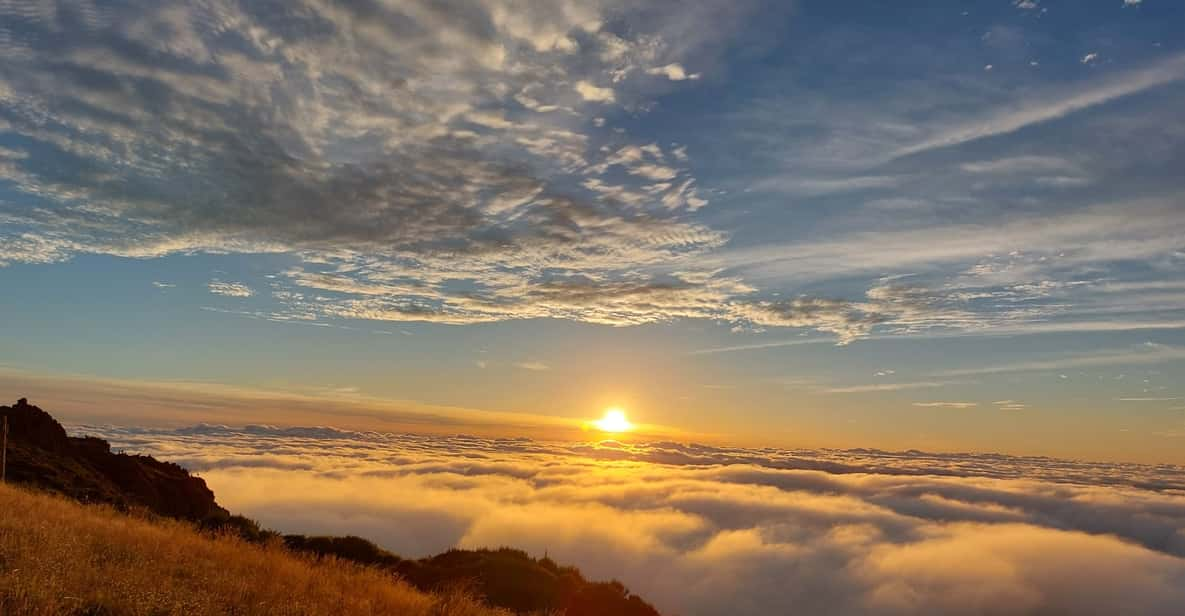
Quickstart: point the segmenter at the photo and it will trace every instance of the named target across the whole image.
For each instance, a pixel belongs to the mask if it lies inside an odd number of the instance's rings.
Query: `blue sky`
[[[34,378],[152,384],[183,382],[349,400],[385,401],[578,420],[618,403],[656,430],[721,441],[850,447],[965,449],[1180,462],[1185,428],[1185,237],[1185,5],[1169,1],[897,3],[619,2],[308,2],[280,3],[16,2],[0,6],[0,301],[0,358],[14,395]],[[79,396],[67,401],[78,414],[118,404],[103,397],[84,409]]]

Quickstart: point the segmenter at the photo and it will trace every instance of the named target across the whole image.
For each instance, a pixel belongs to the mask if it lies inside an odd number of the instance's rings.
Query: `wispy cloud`
[[[976,140],[1015,132],[1032,125],[1053,120],[1124,97],[1185,78],[1185,55],[1177,55],[1158,62],[1144,69],[1132,71],[1104,79],[1100,83],[1081,86],[1072,90],[1051,91],[1022,101],[1007,108],[994,111],[967,122],[953,125],[935,133],[926,139],[895,151],[895,157],[907,156],[930,150],[958,145]],[[1094,61],[1098,54],[1088,54],[1082,62]]]
[[[826,393],[859,393],[882,392],[937,388],[944,387],[953,383],[949,381],[923,381],[919,382],[891,383],[882,383],[862,385],[838,387],[832,387],[821,390]]]
[[[1171,361],[1185,360],[1185,348],[1158,344],[1149,342],[1137,347],[1071,355],[1053,359],[1020,361],[972,368],[953,369],[937,372],[933,375],[947,377],[1022,372],[1050,371],[1077,368],[1088,368],[1127,365],[1156,364]]]
[[[648,74],[665,76],[672,81],[694,80],[699,79],[701,75],[698,73],[688,73],[683,66],[677,63],[672,63],[663,66],[651,68],[646,71]]]
[[[939,408],[963,409],[977,407],[978,403],[972,402],[950,401],[933,401],[929,402],[915,402],[911,404],[916,407]]]
[[[1028,334],[1042,334],[1084,332],[1120,332],[1185,329],[1185,321],[1108,321],[1035,322],[1027,323],[1000,324],[961,331],[929,331],[910,333],[910,340],[927,340],[978,337],[1005,337]],[[709,355],[819,344],[835,344],[835,340],[827,338],[804,338],[792,340],[783,340],[697,349],[689,352],[688,355]],[[874,334],[858,338],[863,341],[878,341],[901,340],[903,336]]]
[[[960,168],[966,172],[978,174],[992,174],[1045,173],[1055,172],[1060,173],[1074,173],[1081,172],[1080,166],[1064,158],[1049,156],[1022,155],[1018,156],[987,160],[976,160],[960,164]]]
[[[1170,253],[1178,244],[1179,233],[1185,232],[1185,224],[1173,205],[1178,197],[1126,203],[1101,203],[1082,209],[1050,215],[1024,215],[974,224],[932,225],[896,230],[861,231],[820,240],[745,247],[724,251],[705,260],[721,267],[740,268],[750,280],[787,280],[804,282],[860,273],[892,271],[912,271],[919,267],[974,261],[992,255],[1005,255],[1018,251],[1030,250],[1043,256],[1060,255],[1059,262],[1063,266],[1124,260],[1143,260]],[[1097,242],[1102,235],[1108,237],[1108,243]],[[1131,212],[1140,212],[1140,216],[1133,218]]]
[[[710,355],[743,351],[769,349],[804,345],[823,344],[834,344],[834,340],[823,338],[799,338],[799,339],[732,345],[691,350],[688,355]]]
[[[254,295],[254,291],[249,287],[243,283],[235,282],[211,281],[207,286],[211,294],[233,297],[245,298]]]

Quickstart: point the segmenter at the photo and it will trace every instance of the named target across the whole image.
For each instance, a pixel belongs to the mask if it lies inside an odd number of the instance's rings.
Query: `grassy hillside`
[[[6,616],[64,614],[110,615],[295,614],[382,614],[482,616],[506,613],[484,607],[461,593],[425,594],[379,570],[332,558],[312,560],[296,556],[277,543],[261,547],[230,536],[213,538],[199,533],[187,522],[132,517],[103,506],[84,506],[60,497],[0,484],[0,613]]]

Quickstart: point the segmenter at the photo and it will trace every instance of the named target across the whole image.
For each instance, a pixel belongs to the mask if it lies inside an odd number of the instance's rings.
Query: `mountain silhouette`
[[[565,616],[597,616],[611,614],[618,616],[660,616],[657,610],[617,581],[597,582],[586,580],[577,568],[559,565],[547,557],[537,559],[520,550],[510,548],[466,550],[454,549],[423,559],[403,559],[360,537],[311,537],[300,535],[284,535],[284,543],[292,550],[333,557],[376,566],[389,570],[419,589],[428,592],[440,592],[459,587],[476,596],[482,597],[491,605],[529,614],[561,614]]]
[[[7,479],[65,495],[81,502],[106,503],[122,510],[147,510],[159,515],[196,521],[225,519],[230,514],[215,502],[214,494],[201,478],[195,477],[178,465],[145,456],[112,452],[108,441],[92,437],[70,437],[56,420],[46,412],[22,398],[12,406],[0,406],[0,415],[8,418],[9,429]]]

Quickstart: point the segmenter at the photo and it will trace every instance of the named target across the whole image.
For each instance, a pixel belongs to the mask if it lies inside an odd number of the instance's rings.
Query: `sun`
[[[620,408],[616,407],[612,407],[605,410],[602,418],[591,423],[599,430],[606,432],[618,433],[625,432],[632,430],[634,426],[627,418],[625,412]]]

